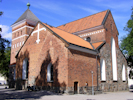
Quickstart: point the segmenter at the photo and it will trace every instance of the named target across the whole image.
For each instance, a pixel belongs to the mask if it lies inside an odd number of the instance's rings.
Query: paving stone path
[[[49,91],[44,91],[46,90],[31,92],[33,91],[28,92],[30,91],[21,90],[9,89],[0,88],[0,100],[14,100],[12,99],[18,100],[16,99],[21,100],[21,99],[24,100],[36,100],[34,99],[39,100],[133,100],[133,92],[124,91],[120,92],[109,92],[101,94],[95,95],[87,95],[83,94],[85,95],[81,94],[72,95],[62,94],[64,95],[59,94],[56,94]]]

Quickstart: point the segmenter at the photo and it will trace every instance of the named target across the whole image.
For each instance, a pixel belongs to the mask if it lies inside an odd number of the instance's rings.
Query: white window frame
[[[23,62],[22,75],[22,79],[24,80],[28,79],[26,78],[27,72],[28,62],[27,64],[28,60],[26,57],[23,61]]]
[[[103,60],[102,58],[100,62],[101,72],[101,81],[106,81],[106,66],[104,58]]]
[[[20,41],[20,45],[21,47],[21,43]]]
[[[117,64],[116,51],[115,41],[113,37],[111,40],[111,46],[112,60],[112,65],[113,77],[113,81],[117,81]]]
[[[122,81],[126,81],[126,76],[125,65],[123,63],[122,70]]]
[[[53,80],[51,80],[51,69],[52,63],[49,63],[47,67],[47,82],[53,82]]]

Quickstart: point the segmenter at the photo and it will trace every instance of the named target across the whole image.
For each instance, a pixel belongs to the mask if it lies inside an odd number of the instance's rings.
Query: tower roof
[[[15,23],[12,24],[14,24],[21,21],[25,19],[32,21],[34,21],[36,24],[39,20],[40,21],[31,11],[30,9],[27,9],[18,19]]]

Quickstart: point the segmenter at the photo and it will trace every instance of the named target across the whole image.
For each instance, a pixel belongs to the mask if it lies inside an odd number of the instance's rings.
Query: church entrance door
[[[74,94],[77,94],[78,92],[78,82],[74,82]]]

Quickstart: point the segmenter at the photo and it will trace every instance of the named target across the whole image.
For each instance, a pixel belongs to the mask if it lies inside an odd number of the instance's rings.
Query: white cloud
[[[9,33],[10,27],[6,25],[0,25],[0,26],[2,29],[2,30],[1,34],[3,38],[10,39],[12,38],[12,33],[10,31]]]
[[[76,6],[79,8],[83,10],[91,13],[92,14],[99,12],[99,10],[92,9],[87,7],[81,6]]]

